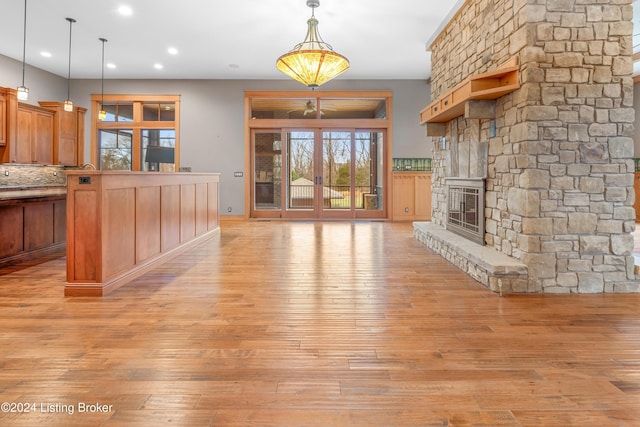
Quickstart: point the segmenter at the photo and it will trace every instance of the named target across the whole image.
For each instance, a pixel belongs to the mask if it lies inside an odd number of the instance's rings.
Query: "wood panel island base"
[[[65,286],[65,296],[103,296],[192,247],[212,237],[219,231],[219,174],[73,170],[67,172],[67,282]]]

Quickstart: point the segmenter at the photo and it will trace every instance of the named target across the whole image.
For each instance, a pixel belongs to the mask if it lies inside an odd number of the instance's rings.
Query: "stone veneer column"
[[[633,130],[632,33],[633,29],[631,0],[469,0],[433,44],[432,99],[436,98],[470,75],[492,70],[513,56],[518,57],[521,71],[521,89],[496,101],[496,137],[488,138],[488,121],[481,121],[481,137],[489,140],[486,205],[486,244],[521,261],[529,268],[529,284],[521,292],[585,293],[608,292],[636,292],[640,289],[634,274],[633,237],[630,233],[635,229],[635,212],[633,208]],[[446,208],[445,182],[447,150],[442,150],[439,138],[434,140],[434,222],[443,225]],[[470,121],[460,118],[447,124],[448,138],[463,138]]]

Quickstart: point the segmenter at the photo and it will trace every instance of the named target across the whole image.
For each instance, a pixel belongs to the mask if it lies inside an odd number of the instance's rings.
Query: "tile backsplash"
[[[12,164],[0,164],[0,189],[5,188],[55,186],[66,186],[66,177],[64,172],[65,168],[63,166],[47,165],[34,165]]]
[[[432,165],[432,158],[393,158],[392,169],[395,171],[431,171]]]

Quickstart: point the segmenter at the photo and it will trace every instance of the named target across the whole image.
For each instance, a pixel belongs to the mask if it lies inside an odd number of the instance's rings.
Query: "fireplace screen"
[[[448,182],[448,198],[447,229],[468,239],[480,244],[484,244],[484,181],[479,179],[473,180],[464,180],[457,179]]]

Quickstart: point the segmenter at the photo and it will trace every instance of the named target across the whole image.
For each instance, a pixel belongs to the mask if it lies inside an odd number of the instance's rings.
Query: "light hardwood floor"
[[[640,426],[640,295],[496,296],[414,240],[410,223],[354,222],[254,222],[223,222],[221,234],[104,298],[63,298],[64,259],[0,271],[0,401],[37,404],[31,413],[0,413],[1,426],[441,426]],[[104,413],[80,413],[81,403],[112,406]]]

